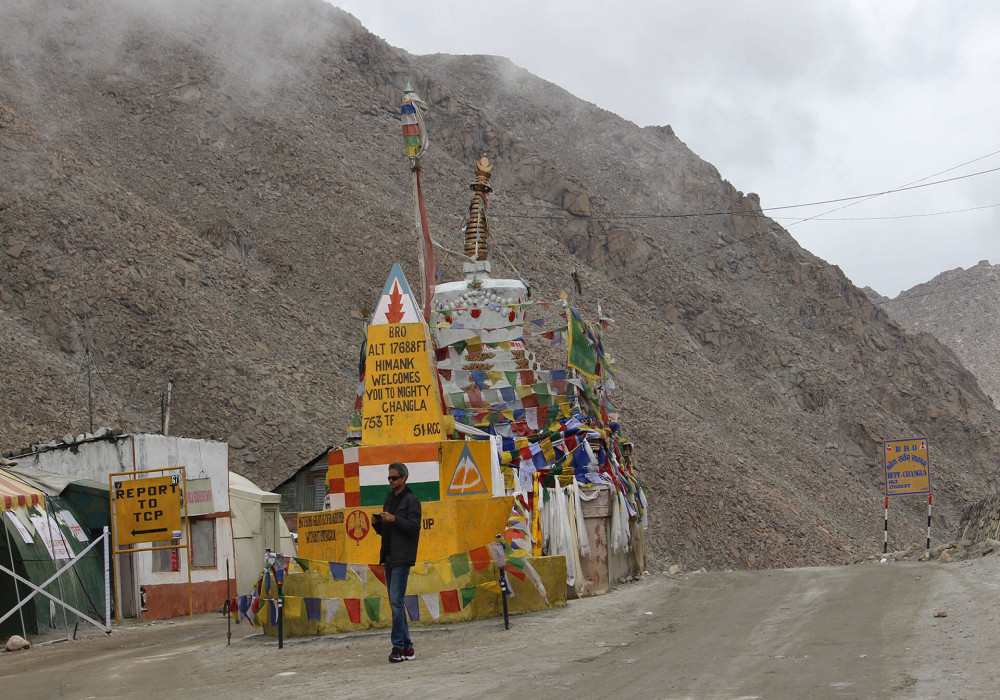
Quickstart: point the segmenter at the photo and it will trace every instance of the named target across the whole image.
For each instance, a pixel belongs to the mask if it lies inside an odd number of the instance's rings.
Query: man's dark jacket
[[[421,522],[421,503],[407,486],[398,495],[391,491],[384,503],[383,511],[395,515],[396,521],[391,524],[380,519],[373,520],[374,529],[381,535],[380,563],[386,566],[413,566],[416,560]]]

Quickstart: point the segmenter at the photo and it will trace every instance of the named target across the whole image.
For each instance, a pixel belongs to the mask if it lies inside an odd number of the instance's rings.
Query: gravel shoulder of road
[[[603,596],[573,601],[564,609],[513,617],[510,631],[498,620],[413,628],[417,660],[389,665],[388,631],[291,640],[279,651],[275,641],[243,625],[233,627],[234,642],[225,646],[226,621],[216,615],[114,630],[114,634],[0,655],[0,686],[13,698],[185,698],[210,695],[215,700],[273,697],[273,693],[358,698],[410,692],[415,696],[440,698],[493,697],[599,698],[618,697],[772,700],[811,698],[996,698],[994,665],[1000,559],[988,558],[954,564],[903,562],[854,566],[650,576]]]

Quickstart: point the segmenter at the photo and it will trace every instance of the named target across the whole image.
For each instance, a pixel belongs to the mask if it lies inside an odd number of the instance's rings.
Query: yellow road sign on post
[[[115,479],[111,496],[118,545],[165,541],[181,537],[181,516],[183,491],[178,474],[161,477],[138,479]]]
[[[929,494],[931,490],[928,445],[926,438],[912,438],[908,439],[885,441],[883,446],[886,484],[885,492],[887,496],[893,496],[913,494]]]

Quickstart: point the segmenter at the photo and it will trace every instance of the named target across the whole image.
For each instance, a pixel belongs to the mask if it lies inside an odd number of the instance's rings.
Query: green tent
[[[45,495],[42,503],[9,509],[1,514],[6,532],[0,539],[0,563],[37,585],[47,580],[70,558],[83,551],[108,521],[100,521],[100,490],[87,483],[70,489],[68,484],[59,485],[62,495],[52,493],[57,486],[46,481],[7,470],[8,474],[19,478]],[[45,587],[45,591],[98,621],[104,622],[105,598],[103,545],[98,544],[71,568]],[[90,626],[76,614],[37,593],[22,609],[25,631],[30,635],[71,631],[78,622]],[[12,577],[0,571],[0,617],[16,606],[19,593],[22,601],[31,591],[24,583],[16,583]],[[22,632],[22,616],[17,613],[0,623],[0,636]],[[105,486],[103,493],[104,512],[107,513],[107,490]]]

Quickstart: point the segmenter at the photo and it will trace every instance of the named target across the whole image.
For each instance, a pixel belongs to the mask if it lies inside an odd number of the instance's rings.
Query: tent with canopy
[[[60,495],[66,491],[67,484],[51,484],[6,467],[0,470],[0,518],[3,522],[3,533],[0,537],[0,564],[38,586],[53,576],[63,565],[87,548],[93,538],[81,523],[83,519],[69,500]],[[105,618],[105,589],[102,545],[97,545],[66,571],[43,587],[48,594],[98,620]],[[69,634],[80,620],[78,615],[43,595],[35,595],[28,603],[0,623],[0,635],[14,634],[31,635],[45,634],[60,630]],[[0,571],[0,619],[33,593],[29,586]]]

